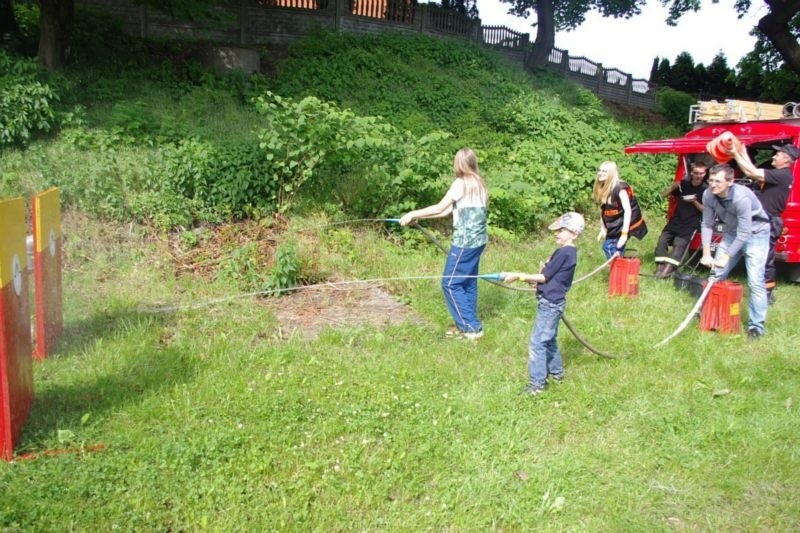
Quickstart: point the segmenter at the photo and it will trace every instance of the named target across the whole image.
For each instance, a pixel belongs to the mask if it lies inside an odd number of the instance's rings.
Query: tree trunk
[[[18,33],[19,31],[12,5],[11,4],[11,0],[0,0],[0,40],[6,39],[12,35]]]
[[[766,36],[780,54],[787,66],[800,76],[800,45],[789,27],[789,23],[800,10],[800,0],[766,0],[770,8],[770,12],[758,21],[758,27]]]
[[[51,70],[57,69],[63,66],[68,56],[74,17],[74,0],[40,0],[40,38],[38,54],[40,64]]]
[[[530,60],[531,66],[542,67],[547,66],[548,60],[551,50],[554,46],[555,34],[555,17],[553,0],[539,0],[536,2],[537,24],[537,32],[532,55]]]

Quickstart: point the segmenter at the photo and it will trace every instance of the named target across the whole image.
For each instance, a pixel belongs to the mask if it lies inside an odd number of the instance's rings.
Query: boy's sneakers
[[[559,384],[563,383],[564,378],[563,374],[558,375],[554,375],[550,374],[548,378],[548,382],[551,381],[555,383]]]
[[[760,330],[755,327],[750,327],[747,332],[748,341],[749,340],[758,340],[763,336],[763,332],[760,331]]]
[[[473,341],[480,339],[483,335],[484,334],[483,330],[478,330],[480,331],[472,332],[467,332],[463,333],[464,338],[468,340]]]
[[[532,384],[529,384],[522,392],[522,394],[530,396],[536,396],[540,394],[544,393],[545,389],[544,386]]]

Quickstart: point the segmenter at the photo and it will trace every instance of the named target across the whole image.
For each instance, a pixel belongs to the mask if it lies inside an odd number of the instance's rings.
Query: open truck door
[[[682,180],[687,174],[687,170],[692,162],[702,160],[712,166],[715,162],[706,149],[708,143],[726,131],[736,136],[746,148],[754,164],[759,167],[769,167],[774,150],[772,146],[778,144],[793,144],[800,147],[800,119],[787,118],[776,120],[752,120],[744,122],[699,122],[684,137],[647,141],[624,148],[625,154],[675,154],[677,159],[674,180]],[[775,251],[776,262],[781,262],[786,265],[787,275],[791,281],[800,282],[800,162],[795,161],[792,170],[794,181],[784,210],[781,216],[784,222],[784,229],[776,244]],[[742,179],[746,178],[736,166],[735,161],[730,161],[736,172],[737,178]],[[690,249],[695,250],[699,247],[699,237],[690,244]]]

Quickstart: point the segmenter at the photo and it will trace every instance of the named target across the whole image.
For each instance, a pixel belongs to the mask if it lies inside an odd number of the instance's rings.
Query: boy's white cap
[[[569,212],[562,215],[547,228],[554,231],[563,228],[564,228],[578,235],[582,233],[585,226],[585,222],[583,216],[576,212]]]

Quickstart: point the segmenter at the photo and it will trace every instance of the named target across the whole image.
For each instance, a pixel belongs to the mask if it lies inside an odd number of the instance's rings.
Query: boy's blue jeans
[[[482,324],[477,317],[477,292],[480,257],[486,245],[475,248],[462,248],[451,246],[446,262],[441,284],[448,309],[458,329],[463,332],[477,332],[482,330]]]
[[[562,357],[557,344],[558,327],[561,316],[565,310],[566,302],[554,304],[541,297],[538,300],[538,307],[535,325],[530,338],[528,367],[530,384],[537,387],[544,387],[548,374],[559,377],[563,376],[563,366]]]

